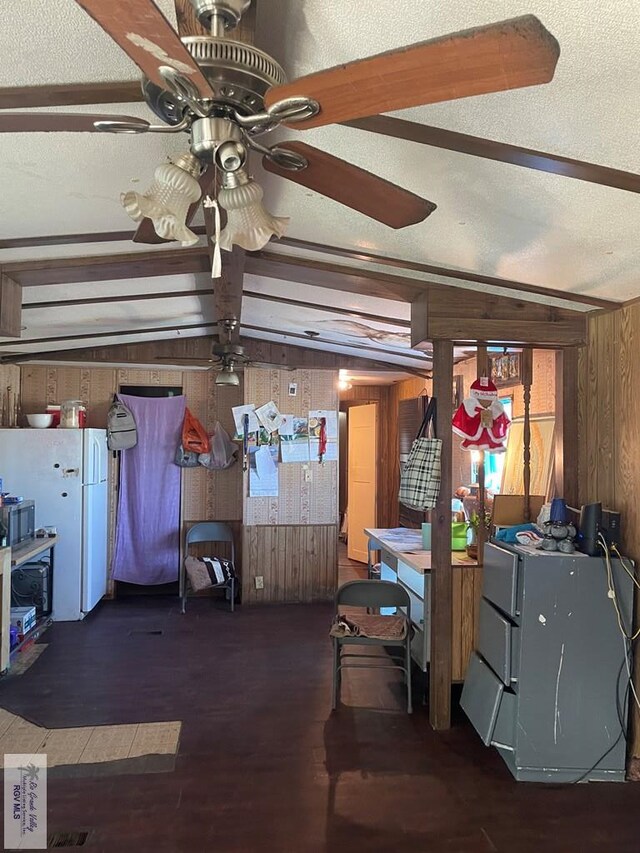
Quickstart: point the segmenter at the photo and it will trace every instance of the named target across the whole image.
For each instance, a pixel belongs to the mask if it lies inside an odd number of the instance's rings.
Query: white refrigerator
[[[106,593],[107,581],[108,491],[108,454],[105,429],[59,429],[0,429],[0,477],[4,481],[3,490],[35,501],[35,527],[56,527],[59,540],[55,547],[53,581],[53,621],[71,621],[83,619]]]

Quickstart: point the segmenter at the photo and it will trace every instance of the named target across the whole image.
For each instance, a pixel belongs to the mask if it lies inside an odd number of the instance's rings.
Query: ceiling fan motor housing
[[[287,82],[284,70],[274,59],[254,46],[222,37],[206,36],[188,36],[181,39],[216,94],[213,100],[204,102],[210,109],[210,116],[232,116],[235,112],[244,116],[256,115],[264,110],[264,97],[269,89]],[[177,124],[181,120],[186,106],[178,96],[163,89],[145,78],[143,82],[143,93],[146,101],[155,114],[169,124]]]
[[[233,29],[238,25],[243,14],[247,11],[251,4],[251,0],[191,0],[192,5],[201,24],[205,27],[210,30],[212,25],[212,19],[217,18],[222,20],[226,29]]]

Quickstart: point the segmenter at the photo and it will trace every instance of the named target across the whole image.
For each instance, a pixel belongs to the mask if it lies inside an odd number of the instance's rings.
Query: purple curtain
[[[119,394],[119,399],[132,411],[137,427],[137,446],[122,452],[120,464],[120,483],[112,573],[112,579],[143,585],[162,584],[178,580],[180,537],[180,502],[181,470],[174,462],[175,451],[180,441],[185,408],[185,397],[159,398],[146,398]]]

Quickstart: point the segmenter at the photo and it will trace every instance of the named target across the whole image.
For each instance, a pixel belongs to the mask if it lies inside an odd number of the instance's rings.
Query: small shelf
[[[19,643],[10,650],[10,662],[12,662],[15,656],[26,646],[35,641],[46,631],[53,621],[50,614],[45,616],[41,616],[36,622],[35,626],[24,637]]]

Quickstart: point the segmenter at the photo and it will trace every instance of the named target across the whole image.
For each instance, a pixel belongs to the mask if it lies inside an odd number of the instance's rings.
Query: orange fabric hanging
[[[182,445],[184,450],[194,452],[199,454],[210,452],[210,440],[204,428],[197,418],[186,407],[183,424],[182,435]]]

